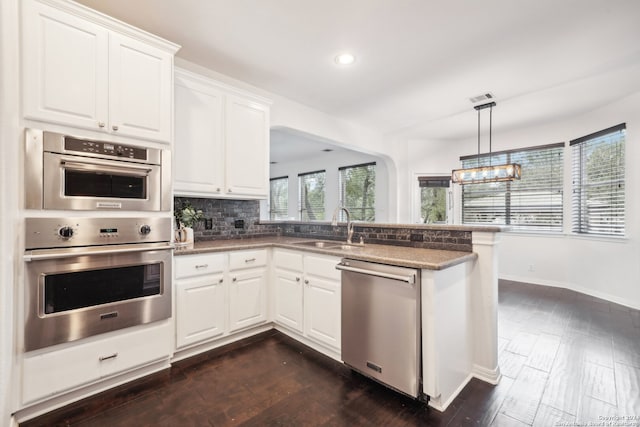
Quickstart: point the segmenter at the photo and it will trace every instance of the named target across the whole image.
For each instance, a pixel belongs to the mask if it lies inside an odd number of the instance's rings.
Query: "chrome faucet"
[[[333,226],[337,226],[337,216],[340,209],[346,213],[347,221],[347,237],[346,244],[352,244],[352,239],[354,231],[353,224],[350,220],[350,213],[346,207],[338,206],[334,211],[331,224]]]

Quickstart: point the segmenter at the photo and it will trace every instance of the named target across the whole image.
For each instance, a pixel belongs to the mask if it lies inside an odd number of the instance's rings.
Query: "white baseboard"
[[[428,405],[437,411],[444,412],[453,401],[455,399],[474,376],[473,374],[469,374],[462,382],[453,393],[449,396],[447,400],[443,402],[442,399],[442,395],[437,396],[439,397],[429,399]]]
[[[476,365],[474,364],[472,368],[472,376],[482,381],[495,385],[499,383],[501,378],[501,374],[499,366],[494,369],[490,369]]]
[[[634,304],[617,296],[583,287],[572,283],[555,281],[543,279],[512,275],[500,275],[499,279],[525,283],[561,288],[567,289],[598,298],[621,305],[638,310],[640,310],[640,304]]]

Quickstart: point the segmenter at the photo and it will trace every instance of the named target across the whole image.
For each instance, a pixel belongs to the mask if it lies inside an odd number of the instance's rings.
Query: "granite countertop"
[[[477,258],[477,254],[469,252],[416,248],[390,245],[366,244],[362,247],[357,246],[350,249],[332,248],[320,248],[301,245],[298,243],[313,241],[317,239],[273,236],[261,238],[203,241],[195,242],[193,246],[179,247],[173,252],[177,256],[215,252],[275,247],[290,249],[361,260],[421,269],[441,270]],[[345,243],[341,241],[335,241],[336,244]]]

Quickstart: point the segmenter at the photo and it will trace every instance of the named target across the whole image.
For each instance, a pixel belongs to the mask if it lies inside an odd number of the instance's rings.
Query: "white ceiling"
[[[281,0],[78,0],[84,4],[182,45],[177,56],[336,116],[351,120],[384,132],[412,138],[457,138],[473,135],[476,130],[475,113],[468,98],[486,92],[494,93],[498,104],[494,116],[494,129],[500,130],[580,113],[640,90],[640,0],[328,0],[318,1]],[[345,50],[353,52],[358,60],[352,67],[337,67],[333,61],[335,54]]]

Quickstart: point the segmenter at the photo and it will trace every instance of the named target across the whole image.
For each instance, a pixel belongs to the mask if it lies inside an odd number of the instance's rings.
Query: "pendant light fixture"
[[[492,165],[492,110],[496,103],[492,102],[479,105],[473,107],[478,111],[478,154],[476,167],[460,169],[453,169],[451,177],[453,183],[468,184],[520,180],[521,176],[521,165],[514,163]],[[489,146],[488,165],[480,165],[480,111],[489,107]]]

